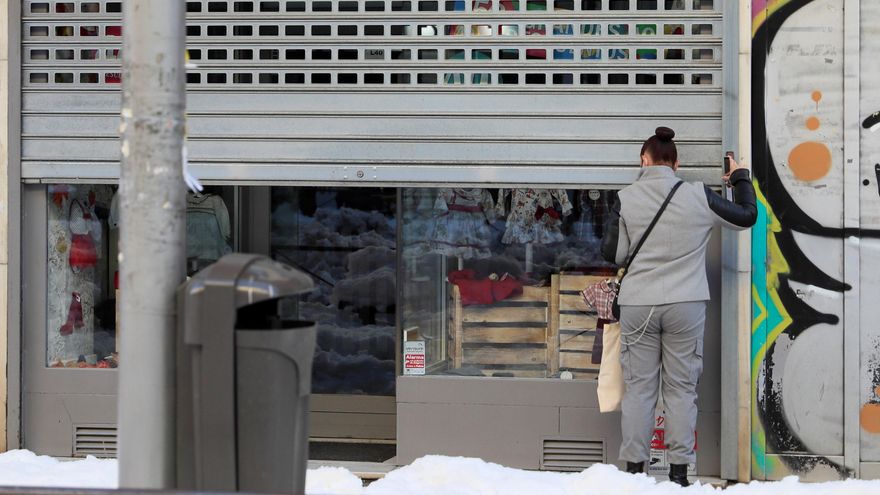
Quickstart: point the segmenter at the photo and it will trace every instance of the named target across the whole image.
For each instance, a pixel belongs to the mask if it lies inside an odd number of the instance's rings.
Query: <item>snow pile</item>
[[[324,467],[308,470],[306,480],[306,493],[311,494],[334,495],[358,495],[363,493],[363,485],[361,480],[352,473],[345,469],[340,467]]]
[[[118,485],[118,472],[117,461],[113,459],[102,460],[90,456],[83,460],[64,462],[48,456],[39,456],[27,450],[12,450],[0,455],[0,485],[7,486],[71,487],[82,488],[98,488],[115,489]]]

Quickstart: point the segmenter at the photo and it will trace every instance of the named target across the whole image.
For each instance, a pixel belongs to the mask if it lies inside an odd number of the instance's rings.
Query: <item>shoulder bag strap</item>
[[[635,249],[628,259],[619,280],[622,280],[625,275],[628,271],[631,264],[649,235],[678,189],[682,185],[684,181],[678,181],[673,187],[669,193],[638,243]]]

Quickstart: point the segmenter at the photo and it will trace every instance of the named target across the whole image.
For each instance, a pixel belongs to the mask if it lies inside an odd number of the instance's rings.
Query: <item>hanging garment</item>
[[[68,217],[68,226],[71,233],[71,247],[69,253],[69,264],[75,272],[96,266],[98,257],[97,251],[93,235],[94,226],[91,210],[83,205],[79,200],[73,200],[70,205]]]
[[[524,244],[528,243],[549,244],[564,241],[564,236],[561,231],[562,217],[569,215],[572,210],[572,206],[564,189],[500,189],[496,207],[496,211],[501,217],[506,213],[505,202],[508,194],[511,198],[505,233],[501,241],[506,244]]]
[[[215,261],[224,255],[230,252],[231,230],[230,221],[227,208],[221,197],[213,194],[187,193],[187,213],[186,217],[187,239],[186,255],[188,260],[196,260],[200,267]]]
[[[449,256],[459,256],[463,258],[489,258],[492,254],[490,248],[492,237],[492,230],[489,222],[494,216],[494,202],[490,193],[486,189],[470,188],[448,188],[440,190],[439,196],[435,202],[434,210],[441,212],[435,219],[432,241],[432,251]]]

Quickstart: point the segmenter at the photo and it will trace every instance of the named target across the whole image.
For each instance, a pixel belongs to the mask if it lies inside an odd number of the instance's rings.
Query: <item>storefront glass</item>
[[[48,367],[82,368],[116,368],[119,362],[117,332],[119,210],[116,185],[54,184],[48,186],[47,205],[47,319],[46,362]],[[234,204],[234,187],[214,187],[199,194],[187,193],[187,275],[192,275],[235,248],[234,209],[226,206]]]
[[[395,390],[395,335],[397,303],[397,191],[392,188],[309,188],[277,187],[272,189],[271,255],[277,260],[308,272],[315,281],[315,290],[301,301],[290,303],[286,310],[296,313],[296,318],[318,322],[317,348],[313,364],[312,391],[319,394],[350,394],[393,395]]]
[[[593,308],[587,307],[580,293],[585,284],[612,276],[616,268],[603,260],[600,251],[604,220],[615,198],[616,191],[595,189],[574,190],[552,189],[409,188],[402,191],[402,305],[401,322],[404,374],[447,374],[469,376],[595,378],[599,365],[593,357],[602,355],[593,347],[601,325]]]

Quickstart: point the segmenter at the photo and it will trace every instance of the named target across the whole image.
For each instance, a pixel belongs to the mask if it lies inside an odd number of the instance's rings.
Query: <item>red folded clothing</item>
[[[448,281],[459,287],[462,305],[484,305],[499,301],[522,294],[523,286],[521,282],[510,275],[505,275],[501,280],[493,280],[489,278],[477,279],[474,270],[467,269],[450,272],[448,276]]]

